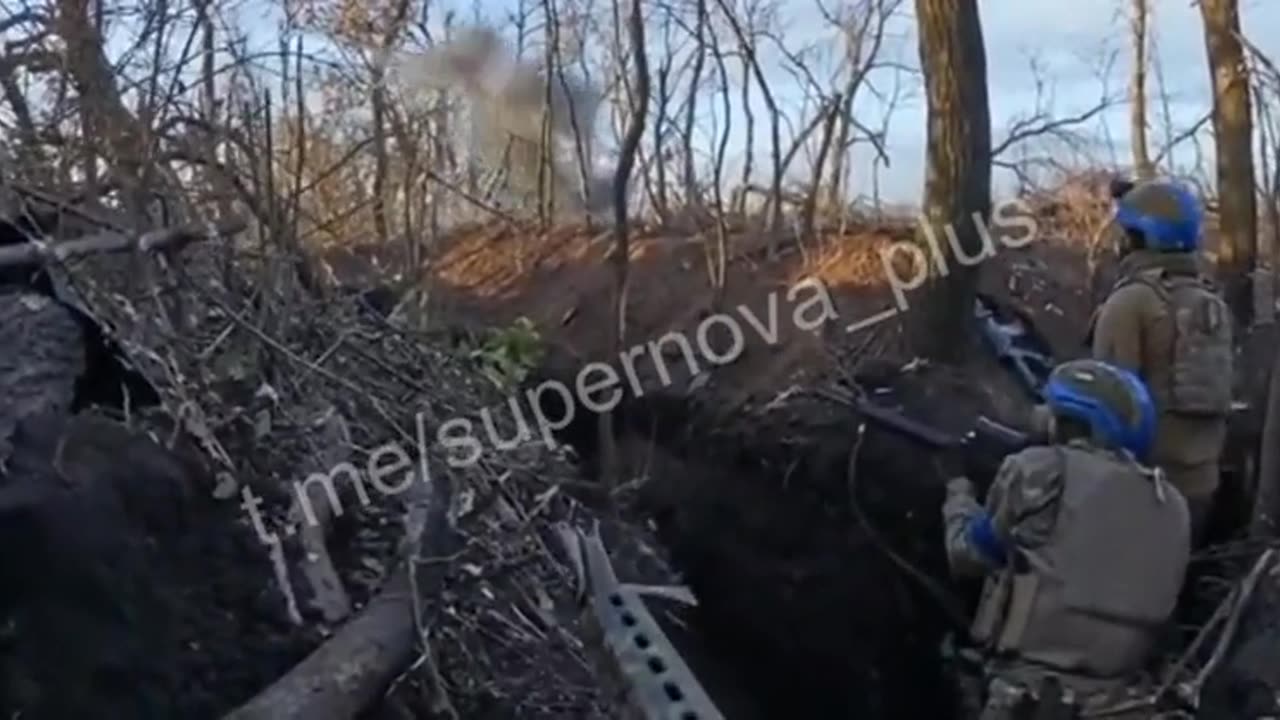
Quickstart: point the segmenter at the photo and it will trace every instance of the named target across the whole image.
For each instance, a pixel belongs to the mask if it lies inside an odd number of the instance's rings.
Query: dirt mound
[[[277,602],[262,579],[270,572],[248,529],[238,525],[234,512],[199,491],[200,475],[163,448],[113,422],[86,416],[71,418],[44,416],[22,425],[5,481],[9,491],[18,483],[29,490],[26,504],[3,518],[5,584],[12,631],[2,655],[6,681],[0,702],[7,714],[21,710],[25,718],[217,716],[229,699],[253,691],[262,678],[280,673],[299,658],[318,636],[294,631],[262,611]]]

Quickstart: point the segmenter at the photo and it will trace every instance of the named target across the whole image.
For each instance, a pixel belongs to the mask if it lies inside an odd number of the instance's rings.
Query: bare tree
[[[1094,166],[1099,162],[1094,152],[1096,145],[1094,138],[1081,130],[1102,117],[1106,110],[1121,101],[1121,97],[1110,91],[1107,81],[1115,58],[1115,53],[1104,53],[1093,59],[1097,64],[1093,71],[1099,82],[1099,97],[1091,104],[1075,112],[1059,115],[1051,111],[1053,93],[1042,61],[1034,55],[1030,61],[1035,100],[1031,110],[1017,115],[1011,121],[1002,139],[994,143],[992,154],[994,166],[1012,172],[1026,191],[1045,184],[1037,181],[1037,175],[1047,175],[1054,183],[1074,173],[1079,165]],[[1007,157],[1015,150],[1019,155],[1012,160]],[[1029,151],[1033,145],[1036,149],[1035,155]]]
[[[713,290],[713,305],[718,306],[724,292],[728,260],[728,231],[726,206],[724,200],[724,166],[732,125],[732,116],[730,96],[731,86],[725,60],[714,31],[710,36],[712,57],[715,61],[718,76],[723,120],[723,126],[718,128],[719,138],[713,157],[712,180],[712,195],[715,206],[715,244],[704,243],[704,253],[706,257],[710,284]]]
[[[840,94],[843,104],[838,120],[838,126],[827,189],[826,205],[834,208],[842,204],[850,169],[847,163],[849,152],[856,138],[853,131],[860,130],[877,151],[877,161],[886,160],[881,134],[865,128],[853,114],[854,103],[868,75],[879,66],[879,54],[884,41],[886,26],[902,4],[902,0],[863,0],[855,6],[850,7],[846,17],[839,17],[822,7],[828,21],[839,26],[844,40],[844,63],[847,67],[847,76]]]
[[[1271,110],[1280,96],[1280,70],[1270,58],[1242,36],[1243,42],[1253,62],[1250,73],[1255,89],[1258,136],[1259,184],[1260,196],[1263,206],[1260,215],[1261,225],[1257,242],[1257,267],[1254,291],[1255,323],[1268,324],[1273,323],[1276,312],[1275,270],[1277,266],[1276,252],[1280,250],[1280,118]]]
[[[956,360],[966,349],[977,282],[974,262],[956,262],[959,253],[971,259],[981,256],[984,241],[977,223],[985,223],[990,213],[991,142],[984,39],[976,0],[916,0],[920,61],[925,80],[928,114],[926,174],[922,212],[936,241],[939,257],[937,267],[930,261],[922,301],[916,304],[908,320],[908,340],[917,356],[939,360]]]
[[[813,240],[815,233],[815,216],[828,154],[831,148],[837,119],[841,116],[845,108],[841,95],[837,94],[831,101],[821,116],[825,118],[823,125],[823,132],[817,156],[814,162],[809,192],[806,197],[802,211],[800,238],[801,244]]]
[[[751,105],[752,61],[746,52],[740,52],[741,69],[740,102],[742,109],[744,132],[744,142],[743,161],[739,184],[744,188],[751,185],[754,172],[754,157],[756,117]],[[746,214],[746,192],[737,194],[737,204],[731,209],[736,213]],[[747,33],[754,33],[754,16],[752,4],[748,2],[746,10]],[[728,121],[726,116],[726,135],[727,133]]]
[[[673,47],[673,23],[671,7],[664,7],[663,12],[662,28],[664,53],[658,65],[656,75],[657,82],[656,95],[657,104],[653,126],[653,140],[656,176],[654,198],[654,209],[664,224],[670,219],[669,187],[666,158],[667,154],[666,139],[667,113],[672,94],[673,70],[676,54]]]
[[[1219,232],[1218,267],[1229,302],[1239,322],[1246,325],[1252,318],[1252,297],[1250,275],[1256,262],[1256,209],[1252,143],[1252,118],[1248,69],[1240,34],[1240,24],[1237,0],[1201,0],[1199,4],[1204,23],[1206,46],[1214,96],[1213,123],[1216,147]]]
[[[632,112],[622,145],[613,183],[614,234],[615,244],[613,251],[614,279],[613,314],[615,320],[613,343],[615,356],[620,357],[625,353],[627,339],[627,303],[630,250],[628,197],[629,183],[639,147],[645,132],[651,86],[644,27],[643,0],[632,0],[627,26],[635,75]],[[616,445],[614,440],[612,413],[600,413],[599,432],[603,458],[602,463],[603,476],[607,483],[616,485],[621,479]]]
[[[684,152],[683,180],[686,204],[699,205],[701,200],[698,190],[693,141],[698,95],[702,87],[702,75],[705,65],[707,43],[706,38],[710,28],[707,0],[694,0],[696,15],[694,30],[694,61],[686,104],[683,130]]]
[[[770,120],[772,172],[770,209],[768,223],[769,240],[768,249],[771,258],[776,256],[778,248],[778,233],[781,227],[782,175],[780,128],[781,118],[778,105],[758,58],[755,38],[749,35],[744,29],[726,0],[716,0],[737,41],[739,49],[750,68],[760,89]]]
[[[1140,178],[1147,179],[1155,175],[1150,156],[1147,135],[1147,98],[1146,83],[1148,63],[1149,11],[1147,0],[1132,0],[1132,11],[1131,26],[1133,53],[1130,86],[1130,120],[1131,142],[1135,174]]]

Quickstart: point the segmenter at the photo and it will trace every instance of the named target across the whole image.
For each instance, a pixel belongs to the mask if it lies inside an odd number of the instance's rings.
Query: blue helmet
[[[1043,393],[1047,405],[1055,415],[1074,418],[1090,427],[1095,441],[1107,446],[1126,450],[1140,461],[1147,462],[1154,442],[1157,416],[1155,406],[1146,384],[1135,374],[1125,369],[1099,361],[1086,359],[1066,362],[1055,368],[1045,386]]]
[[[1181,185],[1171,182],[1147,182],[1131,187],[1117,198],[1115,220],[1124,229],[1141,235],[1147,248],[1158,251],[1189,252],[1199,249],[1203,216],[1202,207],[1194,194]]]

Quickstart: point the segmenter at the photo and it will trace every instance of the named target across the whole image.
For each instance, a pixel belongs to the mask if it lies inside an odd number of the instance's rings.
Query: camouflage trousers
[[[1110,720],[1149,720],[1157,716],[1150,707],[1120,708],[1144,697],[1139,688],[1123,686],[1077,688],[1069,681],[1064,682],[1062,699],[1048,715],[1040,714],[1038,690],[1016,679],[995,675],[988,683],[986,701],[977,720],[1027,720],[1044,717],[1074,720],[1092,717],[1106,718]]]

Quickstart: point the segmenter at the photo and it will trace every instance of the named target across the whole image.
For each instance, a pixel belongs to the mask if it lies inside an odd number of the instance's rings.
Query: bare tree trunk
[[[1275,279],[1277,236],[1280,232],[1280,208],[1277,204],[1277,187],[1280,183],[1280,159],[1274,151],[1278,146],[1273,134],[1274,130],[1267,102],[1263,100],[1263,87],[1255,86],[1259,99],[1255,104],[1259,137],[1259,150],[1261,195],[1263,203],[1257,240],[1257,272],[1254,289],[1254,320],[1256,324],[1272,324],[1275,320]]]
[[[81,100],[86,134],[99,140],[110,155],[114,176],[124,187],[123,197],[132,223],[141,228],[149,226],[147,190],[144,186],[146,158],[148,146],[143,129],[122,100],[111,65],[103,48],[103,37],[90,18],[90,0],[57,0],[53,28],[64,42],[67,68]]]
[[[1147,0],[1132,0],[1132,16],[1131,20],[1133,51],[1133,64],[1131,73],[1130,96],[1130,125],[1132,150],[1135,174],[1141,179],[1150,179],[1155,175],[1150,157],[1147,133],[1147,123],[1146,82],[1148,62],[1148,30],[1149,10]]]
[[[773,170],[772,175],[770,210],[768,222],[769,243],[768,250],[770,259],[777,257],[778,243],[778,234],[781,228],[782,196],[782,175],[780,125],[781,120],[779,110],[775,99],[756,56],[754,40],[748,36],[725,0],[717,0],[737,40],[739,47],[750,67],[758,84],[770,118],[772,157]]]
[[[1252,118],[1247,66],[1241,41],[1237,0],[1201,0],[1200,6],[1205,28],[1206,46],[1214,96],[1213,123],[1215,134],[1219,216],[1218,270],[1229,302],[1242,327],[1252,320],[1251,272],[1256,261],[1256,205],[1252,148]]]
[[[539,144],[538,187],[539,215],[541,228],[544,232],[553,220],[556,208],[557,179],[553,170],[553,135],[552,131],[553,83],[556,76],[558,29],[554,11],[549,0],[543,0],[545,35],[544,66],[546,70],[541,140]]]
[[[627,24],[635,72],[634,99],[630,121],[621,147],[614,183],[615,244],[613,261],[615,273],[613,309],[615,319],[614,348],[617,358],[625,352],[627,332],[626,318],[630,249],[628,199],[629,183],[639,147],[645,131],[651,83],[646,49],[643,7],[643,0],[632,0],[631,9]],[[607,485],[616,486],[620,481],[621,466],[614,437],[612,412],[600,413],[599,431],[602,454],[602,475]]]
[[[1280,353],[1276,353],[1268,381],[1254,501],[1248,534],[1255,538],[1275,538],[1280,528]],[[1277,328],[1261,328],[1261,333],[1270,333],[1273,339]]]
[[[927,273],[920,302],[914,303],[908,321],[908,340],[917,356],[942,361],[959,360],[968,348],[978,269],[973,259],[983,256],[985,227],[980,229],[976,223],[986,223],[990,213],[991,145],[984,39],[976,0],[916,0],[920,61],[924,77],[928,108],[927,163],[923,210],[932,239],[921,245]]]
[[[838,121],[834,142],[835,152],[833,157],[826,191],[825,204],[829,210],[840,209],[842,217],[844,213],[843,204],[845,178],[847,170],[848,151],[851,141],[853,96],[856,91],[856,80],[852,77],[844,89],[842,96],[843,107],[839,108]]]
[[[837,94],[823,114],[826,118],[821,142],[814,165],[810,190],[806,197],[803,212],[800,242],[806,243],[813,239],[815,232],[815,217],[818,197],[821,189],[826,160],[832,143],[837,118],[843,116],[844,104],[843,97]]]
[[[755,117],[750,105],[751,65],[745,53],[742,58],[742,74],[741,101],[744,114],[745,129],[744,148],[744,158],[740,182],[740,187],[744,189],[750,187],[754,169],[753,165],[754,155]],[[745,203],[747,193],[743,192],[738,195],[738,207],[732,208],[733,212],[745,214],[746,210]]]
[[[379,244],[384,247],[389,243],[390,234],[386,194],[387,178],[389,171],[386,124],[386,104],[385,91],[382,85],[381,72],[375,70],[374,85],[371,96],[372,114],[372,127],[375,163],[372,192],[373,196],[372,208],[375,233]]]
[[[388,127],[388,106],[385,82],[385,68],[381,56],[374,64],[372,97],[374,142],[376,167],[374,183],[374,220],[379,242],[385,247],[390,240],[391,212],[387,205],[389,176]],[[381,43],[381,49],[384,55],[393,47],[405,23],[409,8],[409,0],[397,0],[393,15]],[[406,273],[406,282],[412,282],[415,272]]]
[[[732,126],[729,76],[718,41],[713,32],[711,39],[711,49],[720,81],[720,94],[724,118],[719,140],[713,159],[712,192],[715,205],[716,238],[714,255],[708,259],[708,270],[713,291],[713,307],[718,308],[723,298],[727,268],[728,244],[728,227],[723,194],[724,190],[724,164]],[[742,195],[745,197],[745,186]]]
[[[706,34],[708,26],[708,16],[706,0],[695,0],[696,13],[694,61],[690,83],[683,130],[684,150],[684,175],[683,180],[686,204],[699,203],[693,147],[693,132],[695,121],[698,94],[700,90],[706,55]]]
[[[671,50],[671,32],[673,24],[669,10],[667,10],[663,22],[664,46],[668,49],[657,71],[657,106],[654,118],[654,158],[656,177],[654,200],[655,210],[663,224],[669,221],[668,184],[666,162],[666,146],[665,139],[667,111],[671,95],[670,81],[674,60],[674,54]]]

